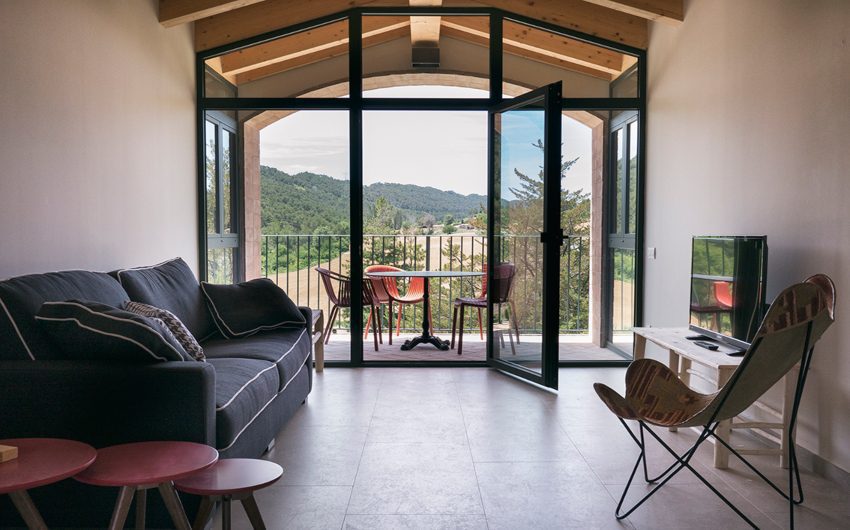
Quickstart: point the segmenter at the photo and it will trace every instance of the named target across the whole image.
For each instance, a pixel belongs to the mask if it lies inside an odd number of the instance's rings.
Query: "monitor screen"
[[[764,309],[767,253],[766,236],[738,236],[716,237],[701,236],[693,238],[690,304],[690,328],[710,337],[741,347],[748,346],[755,334],[761,321]]]

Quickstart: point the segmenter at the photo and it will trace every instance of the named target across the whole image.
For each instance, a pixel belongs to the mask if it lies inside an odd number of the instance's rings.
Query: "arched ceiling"
[[[458,0],[230,0],[160,0],[160,23],[165,26],[194,22],[196,50],[201,51],[343,11],[352,7],[442,6],[447,7],[493,7],[637,48],[646,48],[649,21],[682,21],[684,0],[481,0],[474,2]],[[238,85],[345,54],[348,50],[348,26],[343,20],[220,56],[207,63],[230,81]],[[506,20],[503,27],[503,49],[505,53],[610,81],[632,66],[636,60],[632,56]],[[490,33],[486,17],[440,16],[372,16],[363,18],[363,47],[367,48],[399,39],[408,39],[414,47],[437,47],[441,35],[471,44],[487,45]]]

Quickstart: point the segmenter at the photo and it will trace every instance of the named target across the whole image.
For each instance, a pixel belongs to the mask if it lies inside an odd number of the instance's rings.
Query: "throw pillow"
[[[160,319],[170,331],[186,352],[197,361],[205,361],[205,355],[202,347],[188,329],[178,317],[169,311],[146,304],[131,301],[124,304],[124,309],[129,312],[148,317]]]
[[[191,359],[161,319],[145,317],[104,304],[88,301],[70,300],[61,302],[44,302],[35,317],[57,348],[69,359],[140,361],[182,361]]]
[[[249,336],[261,331],[282,328],[300,328],[306,325],[305,319],[298,308],[280,287],[269,279],[261,278],[233,285],[219,285],[201,282],[201,286],[215,322],[224,336],[233,338]]]

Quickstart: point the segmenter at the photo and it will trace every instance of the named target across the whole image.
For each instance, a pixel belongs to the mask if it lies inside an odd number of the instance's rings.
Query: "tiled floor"
[[[612,513],[636,455],[636,447],[591,389],[592,382],[601,381],[619,390],[623,387],[624,368],[561,369],[561,391],[557,395],[530,386],[504,375],[485,368],[399,369],[394,368],[336,369],[316,374],[313,393],[277,438],[277,446],[268,456],[286,469],[281,481],[256,495],[269,529],[455,529],[569,529],[573,528],[724,529],[746,528],[746,524],[686,470],[624,522],[618,522]],[[711,447],[702,447],[695,466],[762,528],[787,527],[787,507],[780,497],[736,463],[727,471],[711,468]],[[798,528],[850,528],[850,492],[822,478],[806,473],[803,479],[807,502],[796,511]],[[786,475],[773,458],[761,457],[756,461],[773,479],[782,480]],[[681,448],[696,434],[690,432],[664,433],[664,438]],[[234,528],[250,528],[240,506],[234,506]],[[650,464],[658,468],[668,461],[657,451],[651,453]]]

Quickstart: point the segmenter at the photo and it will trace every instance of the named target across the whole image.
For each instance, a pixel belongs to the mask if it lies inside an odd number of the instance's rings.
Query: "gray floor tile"
[[[339,530],[344,522],[346,508],[351,492],[351,487],[321,486],[317,487],[303,486],[282,486],[277,484],[255,493],[255,497],[266,526],[269,530],[301,530],[314,529],[319,530],[330,529]],[[252,528],[240,503],[234,502],[232,508],[232,530],[248,530]],[[221,528],[221,509],[214,519],[213,528]]]
[[[347,515],[343,528],[347,530],[487,530],[486,518],[482,515]]]

